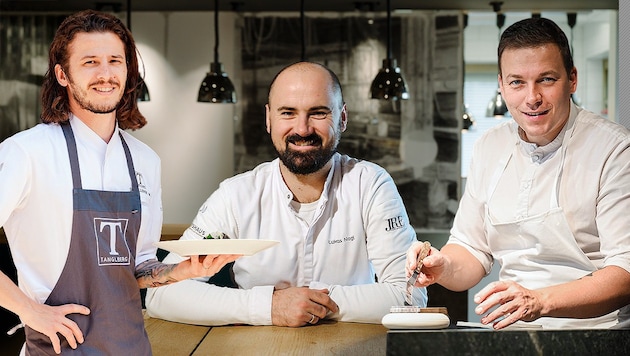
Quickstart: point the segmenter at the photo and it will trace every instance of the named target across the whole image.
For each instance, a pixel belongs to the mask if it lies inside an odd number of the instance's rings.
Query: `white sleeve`
[[[165,286],[147,289],[146,306],[149,315],[171,321],[203,325],[247,324],[252,325],[271,325],[271,313],[273,286],[258,286],[248,290],[215,286],[206,282],[208,278],[202,278],[182,281]],[[229,206],[229,200],[221,187],[204,202],[193,222],[192,227],[187,229],[181,239],[200,239],[209,232],[220,231],[231,237],[238,236],[237,228]],[[183,259],[179,256],[171,253],[164,259],[164,263],[178,263]]]
[[[31,180],[31,170],[30,159],[24,150],[23,150],[9,138],[0,143],[0,226],[3,226],[14,210],[26,196]]]
[[[597,203],[595,222],[597,229],[597,233],[600,238],[600,251],[605,255],[604,266],[617,266],[630,272],[630,220],[626,215],[630,209],[630,142],[626,139],[619,144],[608,154],[608,158],[601,173],[599,195],[596,199]]]
[[[145,178],[150,184],[147,188],[149,189],[148,194],[148,200],[142,204],[142,218],[141,227],[137,241],[136,262],[136,266],[148,260],[156,258],[157,247],[152,244],[160,240],[163,220],[162,202],[161,173],[161,162],[156,155],[156,160],[151,168],[153,169],[150,173],[150,177]]]
[[[177,322],[201,325],[225,325],[232,324],[271,325],[271,300],[273,292],[273,286],[262,286],[247,290],[216,286],[199,280],[185,280],[180,282],[161,287],[148,289],[146,299],[146,305],[149,316]]]
[[[488,172],[492,172],[496,162],[495,158],[484,151],[486,136],[483,136],[474,144],[472,157],[463,196],[460,200],[458,209],[450,233],[450,237],[446,244],[456,244],[463,247],[471,253],[481,263],[487,274],[491,271],[493,264],[493,258],[491,254],[485,231],[485,216],[486,214],[485,203],[487,199]],[[487,146],[496,151],[496,145],[492,145],[488,144]],[[487,157],[493,157],[492,159],[488,159]],[[481,160],[477,161],[481,156]]]
[[[370,185],[362,198],[364,211],[367,243],[367,252],[378,283],[370,284],[344,286],[340,285],[328,286],[331,298],[339,305],[339,314],[330,316],[331,318],[349,322],[381,323],[382,317],[389,312],[391,307],[404,305],[406,290],[406,277],[405,273],[406,251],[416,239],[415,231],[411,225],[402,200],[391,177],[383,170]],[[412,297],[414,305],[425,307],[427,302],[426,288],[414,288]],[[383,216],[400,217],[401,226],[395,230],[390,228]],[[311,285],[320,289],[322,286]]]

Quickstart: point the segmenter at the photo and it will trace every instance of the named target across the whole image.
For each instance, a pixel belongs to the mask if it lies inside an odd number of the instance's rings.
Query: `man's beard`
[[[114,112],[117,108],[120,101],[120,97],[116,103],[110,104],[104,104],[98,105],[89,101],[87,97],[87,92],[79,87],[68,75],[68,81],[70,86],[72,90],[72,95],[75,100],[81,108],[92,112],[98,114],[106,114]],[[108,82],[114,85],[119,83]],[[99,82],[94,84],[100,84],[105,82]]]
[[[277,147],[275,148],[278,156],[291,173],[299,175],[306,175],[316,172],[325,166],[335,153],[337,147],[338,139],[331,141],[328,146],[321,146],[322,139],[317,135],[313,134],[305,137],[295,134],[288,137],[285,141],[285,150],[279,151]],[[319,148],[311,150],[307,152],[302,152],[293,150],[289,147],[289,143],[301,142],[299,141],[307,141],[314,145],[320,144]]]

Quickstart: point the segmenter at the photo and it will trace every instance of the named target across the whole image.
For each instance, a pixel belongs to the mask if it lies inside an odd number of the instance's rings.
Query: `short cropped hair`
[[[503,52],[507,49],[533,48],[548,44],[554,44],[559,48],[567,74],[570,75],[574,65],[570,46],[566,35],[558,25],[551,20],[544,18],[526,18],[515,23],[510,26],[502,33],[498,48],[499,74],[501,74],[501,59]]]

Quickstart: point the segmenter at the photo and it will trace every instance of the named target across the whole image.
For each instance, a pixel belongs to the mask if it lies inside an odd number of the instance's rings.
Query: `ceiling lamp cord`
[[[301,30],[301,61],[306,61],[306,46],[305,21],[304,6],[305,0],[301,0],[300,16]]]
[[[137,101],[150,101],[150,96],[148,88],[143,78],[145,74],[144,64],[143,67],[143,74],[139,77],[138,81],[135,92],[136,90]],[[131,33],[131,0],[127,0],[127,28]],[[138,55],[143,64],[144,63],[138,51]]]
[[[573,12],[569,12],[571,13],[567,13],[567,16],[568,24],[570,28],[570,48],[571,56],[574,56],[574,52],[573,45],[574,34],[573,29],[577,22],[577,13]],[[577,95],[576,93],[572,93],[571,98],[574,104],[578,106],[582,106],[581,100]]]
[[[573,31],[575,24],[576,26],[577,18],[577,13],[573,12],[569,12],[571,13],[567,13],[567,16],[568,24],[570,28],[570,45],[571,53],[572,57],[574,55],[573,50],[573,40],[574,36]]]
[[[503,98],[499,88],[497,88],[496,92],[491,99],[488,105],[486,112],[486,117],[493,117],[497,119],[501,119],[509,113],[507,106]],[[504,25],[506,16],[501,11],[501,5],[504,3],[499,1],[493,1],[495,2],[490,2],[496,15],[496,24],[498,28],[498,37],[500,42],[501,33],[501,29]]]
[[[464,101],[462,104],[462,132],[466,132],[470,129],[475,125],[475,120],[466,103]],[[469,14],[465,12],[463,15],[463,30],[467,29],[468,24]],[[463,67],[465,72],[465,65],[461,66]],[[462,97],[463,99],[463,94]]]

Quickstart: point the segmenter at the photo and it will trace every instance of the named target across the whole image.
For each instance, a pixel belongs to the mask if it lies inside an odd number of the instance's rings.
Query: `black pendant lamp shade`
[[[391,53],[391,11],[390,0],[387,0],[387,58],[383,60],[383,65],[382,67],[371,84],[370,93],[372,99],[393,100],[404,100],[409,99],[409,95],[404,78],[400,69],[397,65],[396,59],[393,59]]]
[[[210,72],[207,73],[200,86],[198,94],[197,102],[220,103],[235,103],[237,100],[234,86],[223,69],[223,65],[219,61],[218,51],[219,43],[218,9],[218,0],[215,0],[215,46],[214,50],[215,54],[214,58],[214,62],[210,64]]]
[[[468,108],[467,105],[464,105],[464,111],[462,117],[462,130],[466,131],[472,127],[475,123],[475,120]]]
[[[147,85],[146,85],[145,81],[141,78],[140,79],[138,85],[136,89],[137,99],[137,101],[150,101],[150,96]]]
[[[486,112],[486,117],[491,117],[500,118],[508,114],[508,109],[506,104],[499,89],[497,89],[496,93],[489,103]]]
[[[371,99],[398,100],[400,99],[405,100],[409,98],[409,94],[407,90],[405,82],[400,69],[397,65],[396,59],[388,59],[383,59],[383,66],[378,73],[371,85]]]
[[[210,63],[210,72],[207,73],[200,86],[198,96],[198,102],[223,103],[233,103],[237,102],[235,88],[225,72],[223,70],[223,65],[218,62]]]

